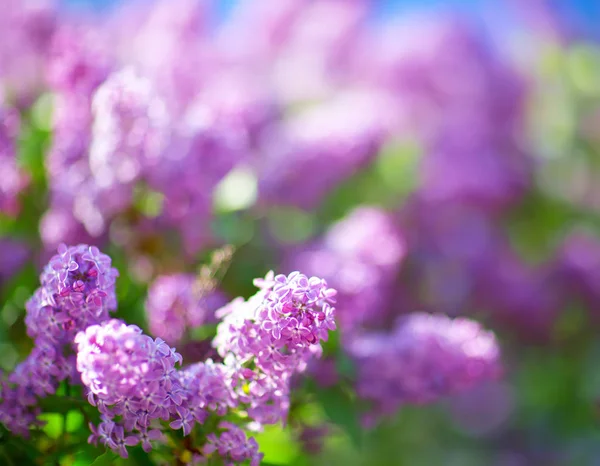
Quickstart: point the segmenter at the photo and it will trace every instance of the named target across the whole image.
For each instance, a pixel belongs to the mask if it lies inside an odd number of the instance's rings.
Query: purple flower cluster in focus
[[[118,275],[117,270],[111,267],[111,259],[93,246],[81,245],[68,248],[61,244],[57,254],[52,258],[40,276],[41,286],[26,304],[27,315],[26,320],[28,335],[38,343],[56,346],[71,343],[76,333],[90,325],[103,322],[109,318],[109,312],[116,310],[115,280]]]
[[[230,374],[232,389],[239,402],[246,405],[249,416],[260,424],[272,424],[286,419],[289,406],[290,380],[293,374],[305,370],[307,363],[322,352],[319,342],[328,338],[328,331],[335,330],[334,307],[336,291],[328,287],[325,280],[315,277],[310,278],[298,272],[276,276],[271,272],[263,279],[254,281],[261,291],[246,301],[239,298],[219,311],[224,320],[219,324],[214,344]]]
[[[26,329],[35,342],[34,350],[0,385],[0,421],[17,434],[27,436],[32,427],[41,426],[38,398],[55,393],[61,380],[73,385],[82,384],[90,404],[98,409],[101,421],[98,425],[91,424],[89,442],[106,446],[124,458],[128,457],[128,448],[139,444],[148,453],[156,442],[165,442],[164,429],[182,429],[184,437],[189,435],[196,424],[213,426],[206,433],[206,443],[193,448],[192,462],[201,462],[216,454],[228,465],[248,460],[258,466],[262,457],[254,438],[248,438],[242,428],[283,421],[287,418],[291,375],[303,371],[310,359],[321,354],[319,342],[328,338],[328,331],[335,329],[333,302],[336,292],[321,279],[294,272],[288,276],[269,274],[255,283],[261,290],[247,302],[240,298],[219,311],[225,318],[213,343],[225,361],[217,364],[210,359],[180,369],[175,366],[183,362],[181,355],[163,340],[145,335],[140,328],[109,317],[109,312],[116,309],[115,282],[118,272],[111,266],[111,259],[94,247],[83,245],[68,247],[62,245],[41,273],[41,286],[27,303]],[[179,276],[175,282],[188,294],[185,306],[192,305],[194,283],[186,276]]]
[[[155,340],[143,334],[139,327],[113,319],[102,324],[91,326],[76,336],[77,354],[77,369],[81,374],[81,380],[88,389],[88,400],[102,412],[102,423],[96,428],[92,426],[93,434],[90,440],[95,443],[99,441],[117,452],[124,457],[128,456],[126,448],[141,442],[146,452],[151,449],[150,440],[161,438],[151,424],[154,419],[169,420],[174,417],[177,427],[183,427],[185,434],[189,433],[190,424],[181,424],[187,414],[182,406],[183,390],[175,376],[175,364],[183,362],[181,356],[159,338]]]
[[[107,320],[110,312],[116,310],[115,280],[118,275],[117,270],[111,267],[111,259],[93,246],[81,245],[70,247],[61,245],[57,255],[52,257],[40,276],[41,287],[36,290],[33,296],[26,304],[27,314],[25,320],[28,335],[35,341],[35,347],[25,361],[21,363],[2,385],[0,409],[0,421],[10,429],[22,435],[28,435],[29,428],[38,424],[37,398],[55,393],[59,383],[66,379],[75,384],[79,377],[75,370],[74,356],[68,350],[76,334],[91,325]]]

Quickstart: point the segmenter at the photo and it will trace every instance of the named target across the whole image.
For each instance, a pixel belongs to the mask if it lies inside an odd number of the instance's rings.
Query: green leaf
[[[315,390],[319,402],[330,421],[340,427],[349,437],[356,447],[360,447],[362,440],[362,431],[358,414],[358,408],[356,400],[353,399],[348,391],[344,390],[339,386],[326,388],[316,387]]]
[[[74,457],[74,461],[71,466],[87,466],[93,463],[94,459],[99,457],[100,452],[103,451],[103,447],[97,447],[91,444],[79,444],[77,453],[75,453]]]
[[[155,463],[151,460],[149,456],[142,448],[138,446],[138,447],[129,449],[129,455],[131,460],[135,465],[142,466],[155,466]]]
[[[264,453],[266,461],[261,462],[262,465],[269,463],[279,465],[293,464],[300,452],[299,447],[294,438],[289,428],[283,428],[276,426],[266,426],[263,432],[253,435],[260,446],[261,453]]]
[[[114,462],[119,456],[115,453],[111,451],[108,451],[103,454],[97,457],[90,466],[110,466],[114,464]]]
[[[42,413],[38,418],[46,423],[45,424],[42,430],[51,438],[55,440],[59,438],[63,435],[64,427],[64,418],[61,414],[53,413]]]

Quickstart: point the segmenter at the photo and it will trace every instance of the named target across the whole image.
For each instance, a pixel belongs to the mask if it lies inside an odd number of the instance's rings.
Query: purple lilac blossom
[[[153,419],[173,420],[177,428],[183,427],[184,433],[188,434],[192,426],[181,422],[188,417],[188,411],[183,407],[184,391],[177,381],[175,365],[182,362],[180,355],[159,338],[155,340],[143,334],[139,327],[113,319],[98,325],[89,326],[75,337],[77,348],[77,369],[81,374],[82,383],[88,390],[88,400],[103,414],[102,421],[98,427],[92,426],[91,442],[95,443],[99,441],[123,457],[129,456],[126,447],[142,442],[144,449],[150,450],[149,440],[161,437],[150,428]]]
[[[303,10],[309,2],[305,0],[266,0],[255,5],[248,2],[237,2],[229,18],[219,32],[217,46],[220,53],[230,61],[254,68],[262,68],[269,65],[287,41]]]
[[[65,351],[72,342],[76,333],[90,325],[108,319],[109,312],[116,309],[115,280],[118,273],[111,265],[111,259],[92,246],[82,245],[71,247],[61,246],[40,275],[41,286],[26,304],[27,314],[25,320],[28,335],[35,340],[35,347],[23,363],[18,365],[14,372],[1,382],[0,422],[16,433],[27,436],[30,428],[41,425],[37,417],[39,411],[37,400],[55,392],[60,382],[66,379],[71,383],[78,383],[78,377],[74,371],[75,359]]]
[[[337,318],[343,331],[352,331],[362,324],[374,324],[381,319],[393,292],[396,278],[406,251],[406,247],[403,235],[389,214],[380,209],[372,207],[359,207],[331,227],[322,238],[298,251],[292,251],[288,259],[289,267],[322,276],[338,291],[336,298]]]
[[[524,94],[523,82],[517,73],[508,66],[485,35],[474,24],[454,16],[421,15],[414,17],[405,17],[402,22],[393,21],[376,30],[371,42],[365,42],[368,62],[373,66],[361,66],[373,86],[382,87],[388,90],[397,101],[398,111],[406,115],[406,120],[425,137],[436,134],[442,123],[454,120],[463,121],[467,116],[477,114],[485,124],[495,124],[498,132],[510,134],[520,120]],[[363,57],[357,54],[357,60]]]
[[[26,360],[19,364],[6,380],[0,381],[0,420],[10,431],[28,438],[30,428],[43,425],[44,423],[37,418],[41,411],[37,405],[38,399],[54,393],[60,382],[70,376],[70,366],[62,352],[49,345],[42,345],[33,349],[31,353]]]
[[[153,335],[163,338],[168,344],[176,344],[182,340],[188,329],[196,328],[213,320],[215,311],[225,303],[223,295],[216,291],[211,291],[204,295],[199,294],[197,279],[194,275],[178,274],[159,276],[150,286],[146,303],[146,309],[148,317],[150,330]]]
[[[434,141],[431,150],[422,161],[421,189],[419,195],[431,204],[449,202],[461,203],[467,205],[479,205],[491,211],[513,204],[521,198],[531,183],[531,159],[505,134],[492,134],[476,113],[473,118],[465,118],[461,121],[456,120],[446,124]],[[499,133],[492,122],[492,131]]]
[[[99,325],[92,325],[76,336],[77,352],[77,368],[81,375],[81,380],[88,390],[88,400],[101,411],[101,422],[98,426],[90,425],[92,432],[88,442],[104,444],[126,459],[128,455],[127,447],[141,443],[146,453],[152,449],[152,441],[161,441],[163,437],[158,420],[168,422],[171,429],[182,429],[184,435],[189,435],[196,423],[203,424],[212,413],[218,416],[224,416],[240,402],[236,399],[229,379],[230,369],[223,365],[209,360],[191,365],[181,370],[176,370],[175,365],[182,362],[181,356],[159,338],[154,339],[143,334],[138,327],[114,319]],[[237,425],[229,434],[222,434],[221,439],[209,437],[209,444],[217,444],[219,454],[225,459],[239,460],[243,459],[260,458],[255,440],[247,438]],[[206,454],[212,453],[211,446],[206,446]]]
[[[315,277],[310,278],[298,272],[276,276],[271,272],[263,279],[255,280],[255,285],[260,288],[259,292],[247,301],[240,298],[233,301],[219,312],[223,318],[213,343],[221,356],[228,371],[232,390],[239,402],[246,406],[249,415],[258,425],[276,423],[286,419],[289,408],[290,379],[294,373],[303,372],[310,360],[321,355],[322,351],[319,341],[328,339],[328,330],[335,330],[334,306],[336,291],[328,287],[325,280]]]
[[[406,404],[421,404],[434,402],[440,398],[466,389],[500,374],[499,350],[494,334],[484,330],[478,323],[462,318],[451,319],[446,316],[417,313],[400,318],[391,333],[366,333],[351,340],[346,348],[357,364],[358,376],[356,389],[359,396],[372,404],[372,410],[367,417],[367,422],[373,422],[383,415],[393,413]]]
[[[203,453],[209,457],[216,451],[224,461],[224,466],[233,466],[249,460],[251,466],[259,466],[264,455],[258,452],[258,445],[254,438],[247,439],[244,431],[234,424],[227,422],[223,422],[218,426],[222,431],[218,437],[214,432],[207,436],[208,443],[204,446]]]
[[[103,43],[102,33],[86,23],[85,27],[77,27],[69,25],[61,25],[54,34],[46,67],[46,78],[50,88],[61,93],[90,97],[109,74],[111,66],[111,59]]]
[[[99,51],[99,59],[90,63],[80,60],[76,55],[88,49],[63,50],[57,57],[57,67],[85,67],[80,76],[76,69],[65,73],[75,79],[68,92],[59,90],[57,97],[57,110],[54,120],[56,136],[50,152],[48,168],[51,175],[52,197],[51,208],[42,221],[42,235],[46,243],[52,243],[59,232],[72,230],[79,234],[79,228],[71,229],[71,225],[81,224],[89,235],[97,238],[107,231],[108,221],[131,206],[135,183],[141,180],[159,162],[170,131],[170,122],[164,103],[154,90],[150,81],[139,76],[131,67],[112,74],[97,87],[109,70]],[[75,221],[68,216],[71,211]]]
[[[115,282],[119,272],[111,266],[111,259],[99,251],[96,247],[82,244],[74,247],[60,246],[58,252],[44,269],[40,277],[41,286],[26,304],[27,315],[25,319],[28,335],[35,340],[37,345],[60,346],[71,342],[76,333],[90,325],[107,320],[110,312],[116,310]]]

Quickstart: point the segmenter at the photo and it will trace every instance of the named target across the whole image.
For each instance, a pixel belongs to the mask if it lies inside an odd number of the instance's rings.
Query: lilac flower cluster
[[[215,290],[200,297],[198,290],[197,278],[191,275],[181,274],[160,276],[153,282],[148,291],[148,296],[146,302],[146,310],[148,317],[150,330],[153,335],[161,337],[169,344],[175,344],[181,341],[188,330],[199,327],[214,320],[214,312],[225,303],[224,296]]]
[[[175,364],[183,362],[181,356],[159,338],[155,340],[143,334],[141,328],[113,319],[98,325],[89,326],[75,337],[77,348],[77,369],[81,374],[81,380],[88,389],[88,400],[102,412],[102,421],[98,427],[91,426],[93,433],[89,441],[106,445],[124,457],[128,456],[126,447],[141,442],[144,450],[149,451],[151,447],[150,440],[160,439],[160,431],[150,428],[153,419],[174,420],[171,424],[174,428],[182,427],[187,435],[191,427],[186,421],[189,413],[181,406],[184,399],[183,390],[175,376]]]
[[[224,466],[234,466],[249,460],[251,466],[259,466],[261,462],[263,455],[258,452],[258,445],[254,439],[247,440],[244,431],[234,424],[227,422],[222,422],[218,427],[224,431],[218,436],[212,432],[207,438],[208,442],[202,451],[206,455],[210,455],[216,451],[224,461]]]
[[[160,421],[167,421],[171,429],[182,429],[184,435],[189,435],[195,424],[204,424],[212,413],[221,418],[237,407],[232,391],[227,368],[210,360],[192,365],[180,370],[175,369],[176,364],[182,362],[182,357],[159,338],[154,339],[143,334],[138,327],[114,319],[99,325],[92,325],[76,336],[77,352],[77,369],[81,374],[82,383],[88,388],[88,400],[100,410],[102,420],[98,426],[90,425],[92,432],[89,441],[105,445],[124,457],[128,456],[127,447],[141,444],[146,453],[152,449],[152,442],[164,440]],[[256,462],[260,460],[256,442],[253,438],[247,439],[243,429],[229,424],[226,431],[219,437],[213,434],[209,435],[203,454],[208,457],[215,451],[226,460],[242,461],[249,459]]]
[[[276,276],[271,272],[263,279],[254,282],[261,290],[247,301],[238,298],[218,312],[224,320],[219,324],[214,344],[224,361],[236,400],[245,406],[250,417],[259,424],[272,424],[286,419],[289,406],[290,377],[295,373],[304,371],[309,360],[323,352],[319,342],[328,340],[328,330],[335,330],[334,307],[336,291],[328,287],[325,280],[315,277],[310,278],[298,272]]]
[[[354,338],[347,349],[358,364],[357,394],[373,404],[374,412],[369,414],[368,422],[373,422],[378,415],[394,412],[403,405],[429,403],[441,397],[464,390],[486,380],[499,376],[501,369],[499,363],[499,349],[493,333],[484,331],[479,324],[464,318],[451,319],[445,316],[416,313],[400,319],[391,333],[368,333]]]
[[[327,331],[335,329],[333,301],[336,292],[328,287],[324,280],[295,272],[288,276],[270,274],[255,283],[262,289],[247,301],[238,298],[218,312],[225,317],[213,342],[225,362],[216,364],[211,360],[194,364],[182,370],[175,370],[175,362],[181,362],[181,357],[160,338],[154,339],[143,334],[139,328],[114,320],[91,326],[77,335],[77,368],[89,393],[88,398],[102,413],[102,423],[93,429],[92,442],[100,441],[126,458],[127,447],[142,442],[147,452],[151,447],[150,440],[160,437],[156,429],[149,431],[154,420],[170,421],[170,428],[183,430],[184,435],[188,435],[196,423],[203,424],[212,414],[221,417],[240,409],[244,409],[255,424],[277,423],[286,419],[289,406],[290,379],[293,374],[304,370],[308,361],[321,352],[318,342],[327,339]],[[206,456],[217,452],[228,464],[248,459],[257,465],[261,458],[255,441],[247,438],[239,427],[226,423],[220,423],[221,435],[211,434],[203,451]]]
[[[0,381],[0,422],[13,432],[24,437],[28,437],[31,428],[40,426],[44,423],[38,419],[41,410],[38,405],[38,398],[42,398],[55,393],[61,381],[73,376],[73,361],[64,355],[62,351],[50,346],[36,346],[25,360],[19,364],[7,378]]]
[[[91,424],[89,442],[106,446],[123,457],[128,457],[128,447],[140,444],[147,453],[151,450],[154,442],[164,442],[165,422],[172,429],[181,429],[187,437],[196,424],[217,426],[207,432],[205,445],[190,447],[193,462],[203,461],[216,454],[227,464],[249,461],[257,466],[262,458],[255,440],[247,437],[242,427],[250,421],[256,426],[285,420],[289,406],[289,383],[292,375],[303,370],[310,358],[321,353],[319,341],[326,340],[328,331],[335,329],[333,301],[336,292],[328,287],[325,281],[315,277],[309,278],[297,272],[288,276],[271,274],[256,282],[261,291],[247,302],[239,298],[220,311],[225,317],[214,342],[225,363],[215,363],[211,359],[178,369],[183,357],[163,340],[145,335],[139,327],[109,317],[109,313],[116,308],[115,281],[118,274],[111,266],[111,259],[96,248],[84,245],[69,247],[61,245],[40,276],[41,286],[27,303],[27,332],[35,341],[34,351],[0,385],[0,421],[16,433],[27,436],[32,427],[41,426],[38,398],[55,393],[60,382],[66,380],[68,384],[83,384],[89,403],[100,411],[101,420],[98,425]],[[178,276],[176,282],[190,293],[186,305],[190,304],[193,287],[187,276]],[[241,426],[229,422],[237,418]]]
[[[40,276],[41,286],[26,304],[27,315],[25,320],[28,334],[38,345],[58,346],[71,343],[77,332],[91,325],[107,320],[110,312],[116,309],[115,281],[119,271],[111,267],[111,259],[102,253],[95,247],[82,244],[74,247],[59,246],[57,255],[52,257]]]
[[[0,421],[10,429],[23,435],[27,435],[30,427],[38,424],[37,399],[55,393],[60,382],[66,379],[75,384],[79,377],[75,369],[74,356],[67,351],[77,332],[91,325],[107,320],[110,312],[116,309],[115,280],[118,274],[117,270],[111,267],[111,259],[92,246],[82,245],[72,247],[60,246],[57,255],[52,257],[40,276],[41,286],[26,304],[27,314],[25,320],[28,335],[35,341],[35,347],[25,361],[21,363],[2,385],[0,409]]]

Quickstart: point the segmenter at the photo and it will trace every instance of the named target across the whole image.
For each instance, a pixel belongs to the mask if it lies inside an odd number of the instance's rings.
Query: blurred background
[[[600,371],[596,370],[600,347],[600,2],[535,0],[477,1],[289,0],[219,1],[6,0],[0,22],[0,369],[10,371],[32,348],[24,329],[24,304],[37,287],[39,270],[60,244],[93,243],[110,255],[120,272],[118,316],[175,345],[189,362],[207,357],[215,325],[214,311],[233,297],[253,294],[252,280],[271,269],[285,274],[293,270],[325,277],[339,292],[339,336],[325,350],[325,360],[307,374],[314,391],[294,402],[289,426],[270,428],[256,438],[271,465],[422,465],[477,466],[600,465]],[[395,370],[394,321],[416,311],[471,318],[497,334],[502,354],[503,377],[424,401],[397,395],[407,376]],[[356,341],[369,337],[387,359],[377,380],[354,349]],[[45,433],[58,436],[57,421],[49,415]],[[186,293],[198,279],[206,285],[202,295]],[[364,395],[360,387],[372,383],[381,391]],[[71,430],[86,429],[75,416]]]

